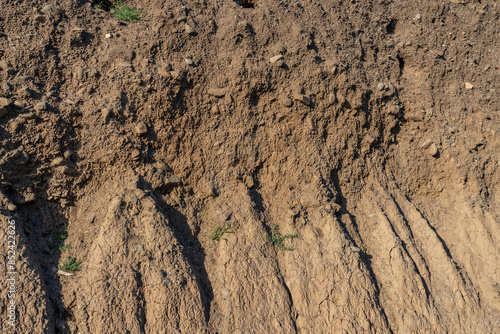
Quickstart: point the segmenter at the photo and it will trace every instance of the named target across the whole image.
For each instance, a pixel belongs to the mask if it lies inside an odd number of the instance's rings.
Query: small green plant
[[[66,263],[59,267],[60,270],[68,272],[73,272],[78,270],[82,262],[82,260],[78,260],[77,262],[76,258],[72,258],[68,257]]]
[[[54,240],[54,242],[49,244],[49,248],[52,249],[58,248],[60,251],[66,251],[69,247],[68,245],[64,245],[64,242],[68,236],[68,233],[67,228],[62,232],[61,232],[54,234],[53,238]]]
[[[291,239],[295,238],[298,234],[291,235],[293,234],[289,234],[281,235],[278,230],[278,224],[275,224],[271,229],[271,233],[268,237],[270,242],[271,242],[279,248],[284,251],[289,251],[294,250],[290,247],[287,247],[284,243],[285,238],[286,239]]]
[[[231,225],[228,225],[224,227],[217,227],[215,231],[212,234],[208,235],[208,238],[212,240],[219,241],[222,239],[223,240],[228,240],[223,237],[223,235],[226,233],[231,229]]]
[[[113,8],[111,10],[114,16],[120,20],[134,22],[140,19],[141,19],[144,14],[144,12],[140,10],[132,8],[120,2],[116,2],[118,3],[113,4]]]

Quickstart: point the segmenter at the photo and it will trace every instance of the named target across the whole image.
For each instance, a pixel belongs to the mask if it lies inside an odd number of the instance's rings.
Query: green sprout
[[[82,260],[78,260],[77,262],[76,258],[72,258],[68,257],[66,263],[59,267],[60,270],[68,272],[73,272],[78,270],[82,262]]]
[[[212,240],[218,241],[222,240],[220,239],[227,240],[222,236],[231,229],[231,225],[228,225],[224,227],[217,227],[215,231],[212,234],[208,235],[208,238]]]
[[[290,247],[287,247],[284,243],[285,238],[286,239],[292,239],[298,236],[296,235],[298,234],[291,235],[293,234],[289,234],[281,235],[278,230],[278,224],[275,224],[271,229],[271,233],[268,237],[270,242],[271,242],[279,248],[284,251],[289,251],[294,250]]]
[[[58,248],[62,253],[62,251],[66,251],[69,247],[68,245],[64,245],[65,240],[68,236],[68,232],[67,228],[62,232],[57,233],[53,235],[54,242],[49,244],[49,248],[52,249]]]
[[[116,2],[118,3],[113,4],[113,8],[111,9],[114,16],[119,19],[125,21],[134,22],[140,19],[141,19],[144,14],[144,12],[140,10],[132,8],[120,2]]]

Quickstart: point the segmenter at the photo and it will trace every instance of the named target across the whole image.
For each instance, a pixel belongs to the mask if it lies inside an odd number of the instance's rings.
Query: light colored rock
[[[163,76],[170,76],[169,71],[167,71],[167,69],[165,67],[161,66],[159,67],[158,68],[158,73]]]
[[[83,79],[84,73],[84,69],[81,67],[77,67],[75,71],[75,76],[77,80],[82,81]]]
[[[380,91],[382,91],[386,89],[386,87],[385,83],[380,83],[377,85],[377,89]]]
[[[301,94],[295,94],[294,97],[295,100],[307,106],[309,106],[311,105],[311,101],[309,97],[305,95]]]
[[[335,104],[337,101],[336,95],[334,94],[329,94],[328,100],[330,104]]]
[[[392,105],[388,107],[388,113],[391,115],[396,116],[398,115],[400,111],[400,107],[396,105]]]
[[[283,58],[284,56],[280,54],[275,56],[274,56],[269,59],[270,63],[274,63]]]
[[[472,90],[474,87],[471,83],[467,82],[465,84],[465,88],[468,90]]]
[[[147,127],[145,123],[141,121],[136,125],[134,129],[135,133],[139,135],[143,135],[147,133]]]
[[[292,107],[293,103],[293,101],[291,99],[287,98],[283,100],[283,104],[284,106],[289,108]]]
[[[128,67],[132,67],[132,64],[129,62],[121,61],[123,62],[119,62],[118,65],[120,67],[124,67],[124,68]]]
[[[36,104],[36,108],[39,110],[46,110],[47,108],[47,103],[44,101],[42,101]]]
[[[51,167],[60,166],[64,164],[65,163],[65,159],[62,157],[57,157],[53,159],[50,164]]]
[[[223,88],[210,88],[207,90],[207,94],[213,96],[220,98],[225,96],[226,92],[227,92],[227,88],[225,87]]]
[[[196,33],[195,29],[188,24],[186,22],[185,26],[185,30],[187,34],[191,35]]]
[[[306,120],[306,125],[308,130],[313,132],[317,130],[316,124],[315,120],[311,117],[307,117]]]
[[[246,186],[248,187],[246,188],[252,188],[256,185],[255,184],[253,177],[250,175],[248,175],[246,176],[244,181]]]
[[[168,188],[175,186],[181,183],[181,181],[179,177],[175,175],[171,175],[173,176],[168,177],[165,182],[165,187]]]
[[[428,147],[427,151],[428,151],[430,155],[435,156],[438,154],[438,150],[437,146],[433,143]]]

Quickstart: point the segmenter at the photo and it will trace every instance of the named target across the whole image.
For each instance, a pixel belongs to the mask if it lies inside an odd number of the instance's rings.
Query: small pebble
[[[421,19],[421,15],[419,12],[417,15],[416,13],[415,19],[420,20]]]
[[[336,98],[335,94],[329,94],[329,96],[328,100],[330,104],[335,104],[337,102],[337,98]]]
[[[280,55],[277,55],[273,57],[272,57],[269,59],[270,63],[274,63],[283,58],[283,55],[279,54]]]
[[[65,159],[62,157],[57,157],[53,159],[50,164],[51,167],[59,166],[64,164],[65,163]]]
[[[438,150],[436,145],[433,143],[428,147],[428,151],[430,155],[435,156],[438,154]]]
[[[120,62],[119,61],[118,66],[123,67],[132,67],[132,64],[128,62],[122,62],[124,61]]]
[[[11,203],[10,203],[7,205],[7,209],[10,211],[14,211],[18,208],[17,207],[15,204]]]
[[[184,59],[185,63],[189,65],[193,65],[194,62],[190,59]]]
[[[386,89],[386,87],[385,83],[380,83],[377,85],[377,89],[380,91],[382,91]]]
[[[283,99],[283,104],[284,106],[289,108],[292,107],[293,103],[294,102],[290,99],[288,98],[284,100]]]
[[[294,94],[294,99],[299,102],[307,106],[310,106],[311,102],[310,98],[308,96],[300,94],[296,94],[295,96]]]
[[[81,67],[77,67],[76,70],[75,74],[76,78],[80,81],[83,79],[84,73],[84,69]]]
[[[351,247],[351,251],[354,252],[359,252],[362,250],[358,247],[353,247],[355,246]]]
[[[186,22],[185,27],[186,34],[187,33],[190,35],[195,33],[196,32],[194,28],[193,28],[188,24]]]
[[[474,86],[470,83],[468,82],[465,83],[465,88],[468,90],[472,90]]]
[[[141,121],[135,126],[134,131],[139,135],[143,135],[147,133],[147,127],[145,123]]]
[[[36,104],[36,108],[39,110],[46,110],[47,108],[47,103],[45,101],[41,101],[43,102],[40,102]]]

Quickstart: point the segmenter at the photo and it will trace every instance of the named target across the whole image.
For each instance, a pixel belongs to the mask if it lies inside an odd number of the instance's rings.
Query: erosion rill
[[[120,2],[75,0],[71,1],[1,0],[0,17],[0,253],[5,262],[1,266],[0,333],[500,333],[500,246],[499,98],[498,89],[500,46],[498,1],[331,1],[133,0]]]

